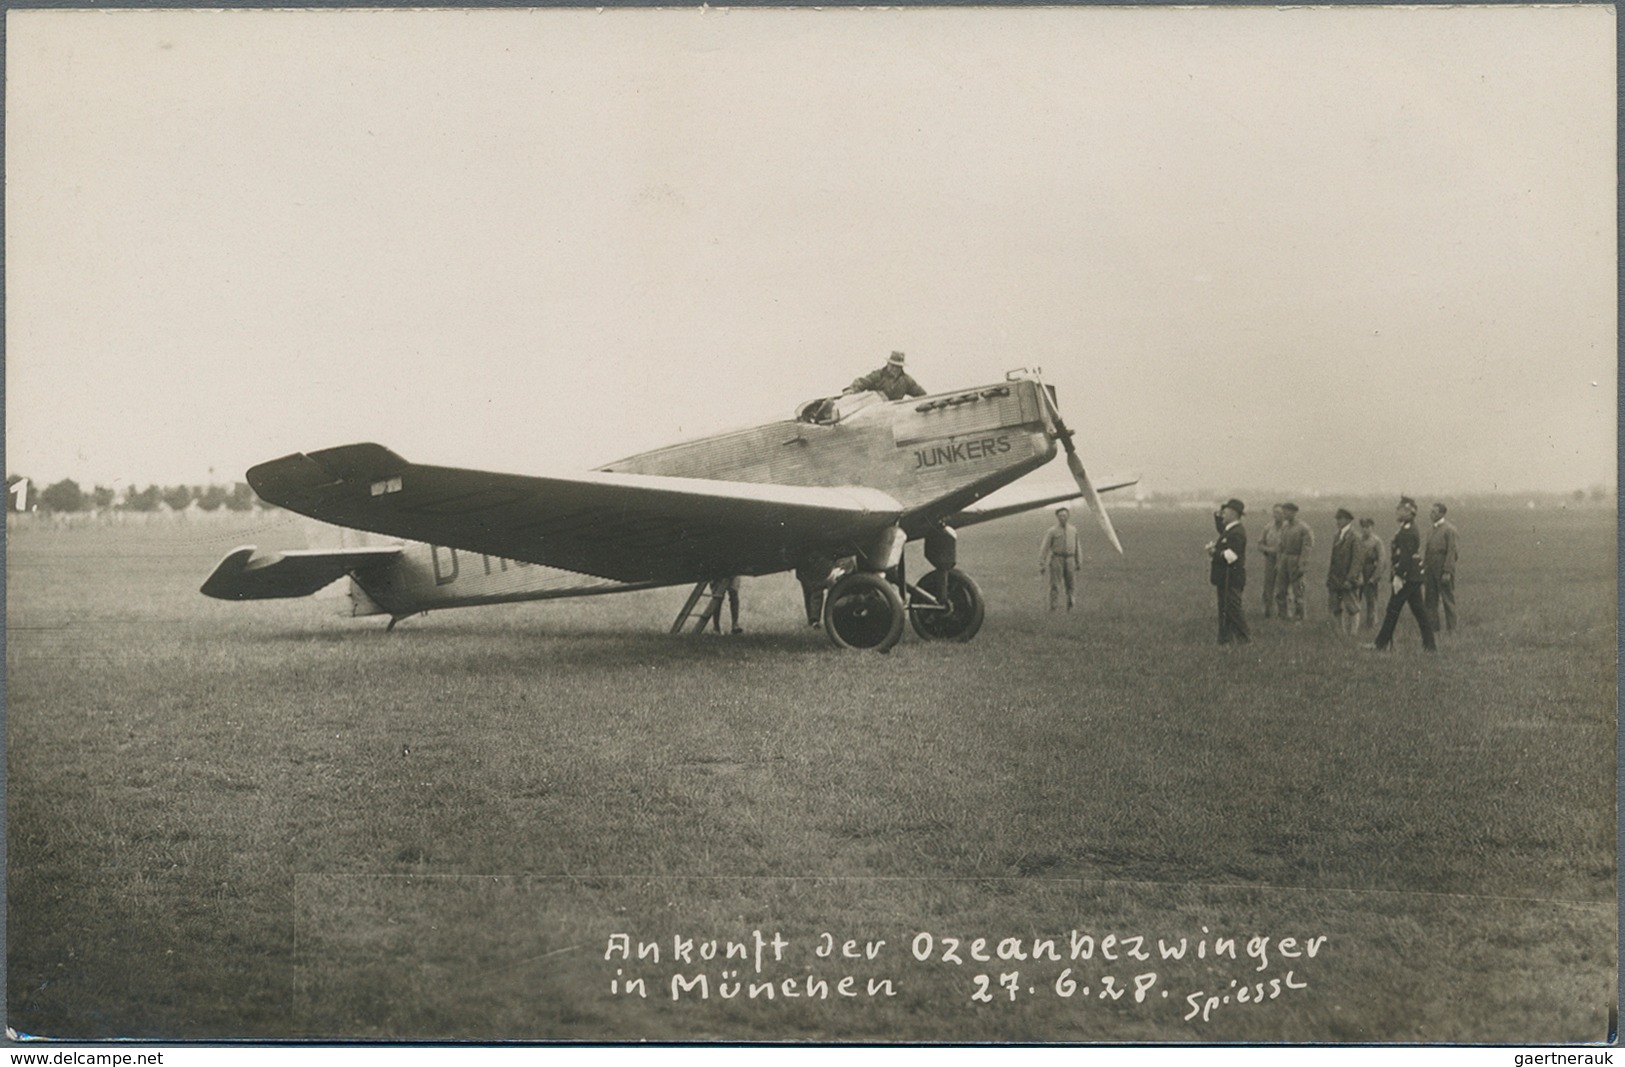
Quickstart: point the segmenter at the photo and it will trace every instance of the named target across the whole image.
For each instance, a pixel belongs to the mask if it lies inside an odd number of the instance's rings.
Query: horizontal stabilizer
[[[355,548],[326,550],[293,550],[258,554],[255,546],[243,546],[232,551],[218,565],[201,587],[201,593],[218,599],[239,600],[301,597],[313,594],[347,574],[398,559],[403,551],[401,546]]]

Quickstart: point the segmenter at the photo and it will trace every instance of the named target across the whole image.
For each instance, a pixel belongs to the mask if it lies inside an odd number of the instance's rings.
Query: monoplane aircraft
[[[790,419],[656,449],[569,476],[527,476],[413,464],[380,444],[352,444],[274,459],[248,470],[247,481],[265,501],[336,526],[410,541],[259,554],[249,545],[228,554],[201,587],[208,596],[236,600],[306,596],[348,578],[349,613],[399,619],[430,610],[697,583],[672,629],[680,629],[710,581],[794,570],[806,590],[814,616],[837,646],[887,652],[900,639],[905,617],[925,640],[970,640],[981,626],[985,604],[974,581],[956,567],[956,528],[1083,496],[1116,551],[1123,551],[1052,395],[1036,372],[1023,369],[992,385],[896,401],[870,391],[809,401]],[[995,506],[983,499],[1052,460],[1063,445],[1077,488],[1026,493]],[[914,582],[903,574],[904,543],[919,539],[931,570]]]

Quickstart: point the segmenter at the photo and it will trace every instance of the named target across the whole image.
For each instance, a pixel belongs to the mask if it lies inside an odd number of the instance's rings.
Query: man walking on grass
[[[1365,647],[1384,652],[1390,647],[1400,614],[1408,604],[1420,628],[1424,650],[1431,652],[1436,651],[1436,642],[1423,600],[1424,575],[1421,542],[1414,524],[1417,509],[1414,500],[1403,496],[1395,511],[1399,525],[1391,544],[1392,590],[1382,626],[1373,644]]]

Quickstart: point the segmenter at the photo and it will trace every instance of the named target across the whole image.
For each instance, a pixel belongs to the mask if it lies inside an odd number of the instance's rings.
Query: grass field
[[[1407,615],[1391,654],[1361,652],[1332,633],[1318,592],[1307,624],[1264,622],[1249,590],[1250,647],[1220,650],[1202,548],[1212,529],[1204,512],[1118,510],[1127,557],[1088,560],[1080,612],[1047,614],[1036,566],[1042,514],[967,531],[960,558],[988,597],[988,624],[970,645],[928,645],[909,635],[890,656],[839,652],[799,623],[799,590],[788,576],[746,581],[742,637],[666,636],[681,590],[429,615],[384,634],[379,621],[338,619],[318,600],[236,605],[205,600],[196,585],[231,546],[297,543],[292,521],[253,531],[212,525],[11,531],[7,564],[8,1011],[17,1031],[58,1037],[861,1040],[1552,1042],[1604,1040],[1616,994],[1615,749],[1616,535],[1610,510],[1455,509],[1465,544],[1458,593],[1465,628],[1428,658]],[[630,935],[632,959],[609,952],[614,934]]]

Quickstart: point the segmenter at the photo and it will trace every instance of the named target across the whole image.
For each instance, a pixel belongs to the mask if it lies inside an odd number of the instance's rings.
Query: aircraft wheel
[[[898,591],[881,576],[866,572],[854,572],[840,579],[827,594],[824,610],[824,627],[832,642],[839,647],[888,652],[901,638],[905,609]]]
[[[970,577],[958,569],[933,570],[921,578],[918,587],[946,605],[946,609],[924,604],[910,608],[909,619],[916,633],[926,640],[968,641],[975,636],[984,620],[985,604],[978,587]]]

